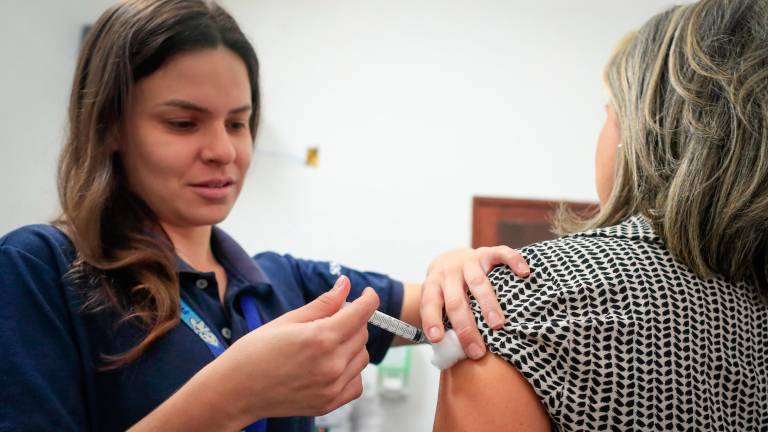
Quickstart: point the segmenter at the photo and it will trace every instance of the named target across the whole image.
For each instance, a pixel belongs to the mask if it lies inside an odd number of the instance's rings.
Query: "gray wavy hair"
[[[622,146],[618,152],[614,185],[610,198],[594,218],[584,220],[564,212],[559,215],[556,226],[561,233],[613,225],[637,213],[649,218],[672,254],[703,279],[721,275],[734,282],[744,281],[755,284],[764,294],[768,293],[768,0],[702,0],[697,3],[675,7],[655,16],[621,43],[606,65],[605,78],[619,120]]]

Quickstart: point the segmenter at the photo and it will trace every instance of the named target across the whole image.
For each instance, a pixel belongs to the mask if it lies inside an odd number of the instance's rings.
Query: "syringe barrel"
[[[419,343],[424,341],[423,333],[420,329],[383,313],[379,311],[375,311],[368,322],[374,325],[413,342]]]

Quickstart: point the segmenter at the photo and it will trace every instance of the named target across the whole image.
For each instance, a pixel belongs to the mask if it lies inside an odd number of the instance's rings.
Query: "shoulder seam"
[[[17,247],[3,244],[4,245],[0,245],[0,250],[7,250],[17,252],[18,254],[26,256],[40,265],[54,272],[56,269],[48,264],[44,262],[37,257],[22,249]]]

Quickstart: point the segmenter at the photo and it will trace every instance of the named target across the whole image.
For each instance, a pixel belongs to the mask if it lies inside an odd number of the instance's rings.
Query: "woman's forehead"
[[[218,110],[228,111],[251,103],[251,90],[247,67],[239,56],[227,48],[221,47],[213,49],[205,49],[186,52],[173,57],[156,71],[138,82],[134,88],[133,100],[141,106],[155,106],[169,100],[182,100],[204,107],[211,111]]]

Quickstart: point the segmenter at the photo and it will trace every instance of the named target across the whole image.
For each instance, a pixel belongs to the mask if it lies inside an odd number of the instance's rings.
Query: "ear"
[[[121,134],[122,128],[119,126],[115,126],[110,129],[106,136],[106,145],[110,154],[121,153],[123,149],[124,143],[123,145],[124,140],[122,132]]]

